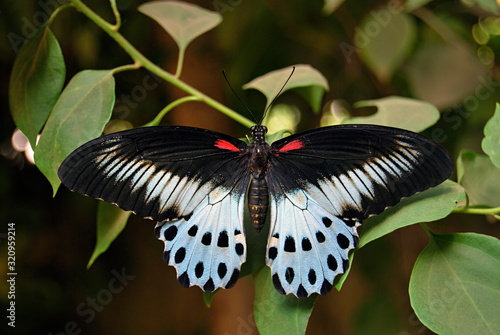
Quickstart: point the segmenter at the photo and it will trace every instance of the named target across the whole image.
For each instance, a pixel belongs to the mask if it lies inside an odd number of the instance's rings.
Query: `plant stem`
[[[179,52],[177,64],[175,75],[174,74],[175,78],[179,78],[182,72],[183,65],[184,61],[185,48],[183,47],[179,47]]]
[[[412,13],[419,18],[424,22],[432,29],[446,42],[463,51],[467,51],[464,41],[445,24],[431,11],[425,8],[421,7],[421,8],[414,10]]]
[[[432,235],[432,232],[427,225],[428,224],[422,223],[420,223],[421,228],[422,227],[429,237],[433,236]]]
[[[171,110],[177,106],[183,103],[190,101],[200,101],[198,97],[192,96],[188,96],[176,100],[169,104],[158,113],[154,120],[143,125],[143,127],[151,126],[155,126],[159,124],[162,118]]]
[[[115,26],[107,22],[88,7],[80,0],[71,0],[71,4],[85,15],[108,34],[112,38],[114,39],[135,62],[139,66],[141,66],[168,82],[176,86],[190,95],[196,97],[201,101],[247,127],[250,127],[255,123],[208,96],[162,69],[153,63],[141,53],[122,35],[114,29]]]
[[[500,214],[500,207],[490,208],[475,208],[465,207],[461,207],[453,210],[453,212],[458,213],[470,214],[485,215],[491,215],[495,216]]]
[[[141,65],[137,63],[133,63],[135,64],[124,65],[117,67],[113,69],[113,74],[114,74],[125,71],[138,69],[142,66]]]
[[[115,19],[115,24],[113,25],[113,29],[116,31],[118,31],[121,26],[121,17],[116,4],[116,0],[110,0],[110,2]]]
[[[65,4],[55,9],[52,13],[48,21],[47,22],[47,26],[50,26],[58,14],[63,10],[71,6],[71,4],[67,3],[69,4]]]

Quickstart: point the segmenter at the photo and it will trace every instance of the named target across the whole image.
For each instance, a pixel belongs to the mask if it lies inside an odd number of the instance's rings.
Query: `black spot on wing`
[[[277,248],[273,246],[268,249],[268,258],[272,260],[273,260],[277,257],[278,253],[278,249]]]
[[[162,225],[157,225],[154,230],[155,236],[158,239],[160,239],[161,231],[163,227]]]
[[[308,297],[308,293],[305,289],[302,284],[300,284],[298,289],[297,292],[297,297],[301,299],[304,299]]]
[[[349,266],[349,261],[347,259],[343,259],[342,261],[343,269],[343,273],[344,273],[348,270]]]
[[[178,279],[179,284],[183,287],[189,287],[190,285],[190,280],[188,275],[187,272],[185,272],[179,276]]]
[[[349,248],[350,244],[350,242],[348,238],[344,235],[340,233],[337,236],[337,241],[339,245],[342,249],[346,249]]]
[[[210,232],[206,232],[203,236],[201,241],[203,245],[208,246],[211,244],[212,238],[212,234]]]
[[[272,277],[273,284],[276,290],[281,294],[285,295],[286,293],[282,286],[281,282],[277,273],[275,273]]]
[[[302,250],[305,251],[310,251],[312,249],[312,245],[310,241],[306,236],[305,238],[303,238],[301,243],[302,245]]]
[[[226,285],[225,288],[227,289],[233,287],[236,283],[239,277],[239,273],[240,273],[238,269],[234,269],[230,279]]]
[[[308,280],[311,285],[314,285],[316,282],[316,272],[312,269],[311,268],[308,274]]]
[[[291,236],[287,236],[285,240],[284,249],[284,251],[289,252],[295,252],[296,250],[295,243],[295,239]]]
[[[325,279],[320,290],[320,294],[325,295],[330,292],[333,286],[331,283],[326,280]]]
[[[203,275],[204,270],[204,266],[202,262],[200,262],[196,265],[195,270],[195,274],[197,278],[201,278]]]
[[[333,271],[336,271],[338,266],[338,264],[334,256],[330,254],[327,258],[327,264],[329,269]]]
[[[170,251],[166,250],[165,252],[164,250],[163,257],[164,261],[168,264],[169,264],[170,256]]]
[[[165,230],[164,235],[165,240],[167,241],[171,241],[176,237],[178,230],[178,228],[174,225],[171,226]]]
[[[289,267],[285,269],[285,277],[286,281],[290,284],[292,283],[295,275],[293,268]]]
[[[221,231],[218,238],[217,245],[219,247],[224,248],[229,246],[229,243],[227,231]]]
[[[215,288],[214,283],[212,278],[210,278],[203,287],[203,290],[206,292],[213,292]]]
[[[177,264],[182,263],[186,255],[186,249],[183,247],[182,247],[178,249],[175,254],[174,259]]]
[[[193,225],[193,227],[192,225],[188,231],[188,235],[192,237],[196,236],[198,230],[198,226],[197,225]]]
[[[322,232],[318,231],[317,233],[316,231],[316,238],[319,243],[321,243],[325,242],[326,238],[324,234]]]
[[[219,263],[217,271],[218,274],[220,279],[221,279],[225,276],[227,272],[227,268],[226,264],[221,262],[222,263]]]
[[[235,246],[235,250],[238,256],[242,256],[244,253],[244,245],[241,243],[237,243]]]

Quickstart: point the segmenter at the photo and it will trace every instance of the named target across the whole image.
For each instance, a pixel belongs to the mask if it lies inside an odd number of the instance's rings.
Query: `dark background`
[[[131,217],[125,230],[88,271],[86,265],[94,247],[96,200],[74,194],[61,187],[54,199],[49,184],[38,169],[12,148],[11,137],[15,129],[8,107],[8,87],[11,69],[21,40],[42,23],[57,1],[21,1],[0,2],[0,107],[0,234],[7,233],[7,222],[16,223],[16,329],[7,329],[8,333],[29,334],[67,333],[102,334],[113,332],[124,334],[258,334],[252,319],[253,282],[249,277],[242,278],[234,288],[217,293],[210,308],[205,307],[199,288],[184,289],[177,284],[175,270],[164,263],[162,257],[163,244],[153,236],[153,222]],[[248,0],[219,1],[196,1],[208,10],[221,10],[224,20],[222,24],[193,42],[187,50],[182,79],[235,110],[246,113],[224,82],[220,71],[225,68],[231,82],[251,109],[259,116],[265,104],[265,98],[256,91],[242,92],[239,87],[254,78],[273,70],[300,63],[310,64],[325,75],[332,89],[325,95],[325,102],[340,98],[348,106],[357,101],[393,95],[421,98],[437,105],[452,121],[438,123],[447,136],[442,144],[456,157],[460,149],[472,149],[479,152],[484,122],[492,115],[494,103],[500,95],[497,88],[466,118],[460,118],[464,99],[421,97],[409,78],[410,71],[425,71],[414,59],[429,28],[418,15],[414,17],[418,31],[417,40],[401,66],[387,82],[380,82],[355,54],[348,60],[339,46],[343,41],[352,45],[356,26],[375,9],[385,9],[387,4],[381,1],[347,1],[329,16],[321,14],[322,1]],[[393,233],[358,251],[350,274],[341,292],[333,292],[317,300],[308,328],[309,334],[431,334],[419,322],[411,308],[408,296],[408,282],[415,259],[428,242],[425,232],[416,225]],[[74,9],[67,9],[57,17],[52,28],[61,45],[67,68],[67,80],[83,69],[106,69],[130,63],[130,58],[101,30]],[[157,82],[144,70],[122,72],[116,76],[117,103],[113,119],[128,121],[134,128],[150,121],[162,107],[183,93],[166,83]],[[177,48],[169,36],[154,22],[135,10],[143,1],[124,0],[118,2],[123,21],[121,33],[154,62],[171,72],[175,71]],[[443,20],[464,43],[472,55],[478,55],[479,45],[472,33],[474,25],[491,14],[477,7],[469,8],[455,1],[432,1],[425,9]],[[165,119],[164,123],[198,126],[242,137],[249,133],[245,128],[201,103],[189,103],[178,108]],[[499,237],[499,231],[488,218],[481,216],[452,215],[443,222],[430,224],[435,232],[475,231]],[[280,101],[299,106],[302,113],[301,131],[319,125],[320,115],[316,115],[299,96],[289,92]],[[6,258],[6,235],[0,235],[0,310],[7,309]],[[109,20],[113,17],[106,1],[85,1],[89,6]],[[479,75],[497,77],[498,68],[495,59],[482,65],[485,72],[469,74],[476,81]],[[152,86],[143,97],[134,88],[145,80]],[[495,57],[498,38],[494,33],[487,45]],[[452,72],[440,79],[452,82],[456,73]],[[117,273],[126,274],[119,282],[114,279]],[[2,318],[0,329],[6,328],[6,319]],[[450,41],[442,40],[436,44],[447,45]],[[434,78],[430,67],[429,78]]]

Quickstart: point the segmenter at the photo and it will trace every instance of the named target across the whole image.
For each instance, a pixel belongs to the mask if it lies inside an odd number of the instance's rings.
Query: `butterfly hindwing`
[[[243,232],[243,223],[244,193],[248,180],[243,180],[232,189],[224,189],[216,188],[200,203],[191,216],[174,222],[161,222],[156,225],[156,236],[165,243],[164,260],[176,268],[179,282],[182,286],[187,287],[197,285],[205,291],[211,292],[218,288],[228,288],[233,286],[238,278],[240,269],[246,258],[246,242]]]
[[[131,211],[142,217],[158,221],[155,235],[165,243],[164,261],[176,268],[179,281],[183,286],[200,286],[206,291],[212,291],[220,287],[231,287],[236,281],[242,264],[246,258],[246,247],[243,228],[243,209],[246,189],[250,178],[243,154],[239,151],[247,146],[244,142],[223,134],[198,128],[161,126],[162,127],[141,128],[110,134],[85,144],[70,154],[60,167],[59,174],[61,181],[71,190],[114,203],[123,209]]]
[[[346,271],[348,264],[348,253],[356,246],[358,239],[356,229],[359,224],[349,225],[320,206],[302,190],[298,189],[294,191],[286,191],[280,195],[272,194],[271,199],[271,223],[266,262],[272,268],[272,279],[275,286],[280,293],[285,294],[291,293],[300,298],[305,298],[313,293],[327,294],[331,289],[335,278]]]
[[[314,293],[326,293],[333,285],[335,277],[346,271],[349,251],[355,247],[358,239],[356,228],[367,217],[380,213],[387,207],[395,205],[403,198],[441,183],[451,174],[452,165],[450,157],[442,148],[421,135],[393,128],[365,125],[347,125],[320,128],[287,137],[272,144],[267,177],[271,199],[271,224],[268,245],[267,263],[272,269],[273,280],[277,289],[283,293],[304,297]],[[306,248],[299,248],[304,240]],[[290,248],[292,240],[296,247]]]

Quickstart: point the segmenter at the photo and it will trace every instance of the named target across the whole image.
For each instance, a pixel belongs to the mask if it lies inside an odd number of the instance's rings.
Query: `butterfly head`
[[[254,141],[257,143],[265,143],[265,134],[266,134],[268,130],[266,126],[260,125],[255,125],[250,128],[253,138],[253,142]]]

